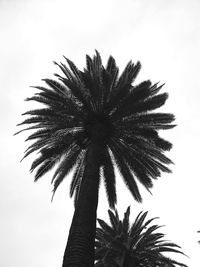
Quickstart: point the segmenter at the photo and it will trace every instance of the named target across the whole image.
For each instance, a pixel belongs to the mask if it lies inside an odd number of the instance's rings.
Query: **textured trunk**
[[[99,160],[100,156],[98,147],[93,145],[89,149],[87,153],[86,165],[84,174],[83,179],[81,185],[80,193],[75,210],[71,226],[69,233],[68,240],[64,255],[63,263],[62,267],[94,267],[94,247],[96,228],[96,213],[98,202],[99,175]]]

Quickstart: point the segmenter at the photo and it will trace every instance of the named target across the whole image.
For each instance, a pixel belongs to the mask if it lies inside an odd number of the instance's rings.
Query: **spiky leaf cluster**
[[[157,218],[146,220],[147,212],[140,212],[131,226],[129,220],[130,210],[129,206],[126,212],[125,212],[123,220],[120,220],[117,211],[113,212],[108,210],[111,225],[107,224],[104,220],[97,219],[100,226],[96,231],[96,247],[95,252],[96,262],[95,267],[119,267],[136,266],[141,267],[168,267],[187,266],[183,264],[163,255],[163,253],[170,252],[183,254],[180,250],[180,246],[163,239],[164,234],[157,231],[161,226],[157,225],[151,225],[152,221]]]
[[[134,198],[138,201],[142,200],[138,187],[138,181],[149,190],[153,184],[152,180],[160,176],[162,172],[171,172],[167,166],[172,161],[164,155],[165,150],[171,150],[172,144],[158,135],[158,130],[169,129],[173,127],[171,123],[174,119],[173,114],[154,112],[154,110],[161,107],[169,96],[165,93],[158,93],[163,85],[153,84],[148,80],[134,86],[134,81],[141,68],[139,61],[135,64],[130,61],[120,75],[114,58],[110,56],[105,67],[97,50],[93,58],[86,56],[86,68],[82,71],[77,68],[73,62],[66,58],[67,66],[63,63],[57,64],[64,75],[55,74],[58,80],[48,79],[43,79],[47,86],[34,86],[39,91],[33,96],[25,100],[30,101],[35,101],[43,104],[43,108],[28,111],[23,114],[30,116],[18,125],[29,125],[26,129],[19,131],[34,130],[27,139],[33,141],[26,151],[24,158],[35,151],[39,152],[39,157],[34,160],[30,170],[35,172],[35,182],[56,165],[56,169],[52,179],[54,193],[62,181],[73,168],[75,169],[70,188],[70,195],[77,199],[85,169],[87,151],[93,145],[98,146],[100,151],[96,156],[100,158],[99,170],[102,169],[107,194],[110,206],[114,207],[116,200],[116,194],[114,164],[116,164],[124,181]]]

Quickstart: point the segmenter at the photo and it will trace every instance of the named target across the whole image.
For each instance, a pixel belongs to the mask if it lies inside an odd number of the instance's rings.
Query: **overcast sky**
[[[99,51],[105,64],[110,53],[114,56],[121,70],[131,58],[134,62],[139,60],[142,64],[142,69],[135,83],[151,78],[152,82],[160,81],[165,84],[163,91],[168,92],[170,97],[162,111],[175,113],[177,127],[161,134],[175,144],[173,148],[167,155],[176,163],[172,166],[173,174],[164,175],[155,182],[152,196],[141,187],[144,200],[142,204],[137,204],[132,198],[118,175],[117,177],[118,207],[121,217],[127,206],[131,204],[131,221],[142,210],[149,210],[149,217],[160,217],[157,223],[166,226],[161,229],[166,234],[166,238],[179,244],[190,258],[182,257],[178,258],[192,267],[200,267],[200,246],[197,242],[200,238],[197,232],[200,228],[200,189],[199,174],[200,128],[199,124],[200,104],[200,0],[175,0],[171,1],[157,0],[103,0],[99,1],[91,0],[59,0],[55,1],[47,0],[0,0],[0,86],[1,94],[0,101],[1,133],[0,146],[1,150],[0,210],[1,214],[0,223],[0,254],[2,267],[50,267],[61,266],[63,254],[73,213],[73,200],[69,198],[70,176],[65,180],[57,191],[53,203],[51,203],[51,172],[36,183],[33,182],[34,175],[28,172],[35,155],[20,163],[26,145],[24,141],[27,135],[23,134],[13,137],[13,133],[17,131],[16,124],[22,120],[20,114],[29,109],[32,104],[23,102],[25,98],[32,95],[34,91],[28,85],[42,85],[41,79],[49,77],[58,70],[52,61],[62,61],[64,55],[72,60],[81,68],[85,66],[85,53],[93,55],[95,48]],[[98,216],[103,219],[108,220],[107,212],[108,206],[103,187],[101,187],[99,203]]]

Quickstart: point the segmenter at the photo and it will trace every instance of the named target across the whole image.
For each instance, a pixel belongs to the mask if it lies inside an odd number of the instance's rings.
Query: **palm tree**
[[[134,223],[130,226],[129,218],[130,212],[130,207],[128,207],[124,215],[123,220],[120,220],[117,211],[113,212],[108,210],[111,226],[106,223],[105,221],[98,219],[98,222],[100,226],[96,231],[96,261],[95,267],[143,267],[166,267],[187,266],[184,264],[180,263],[165,256],[161,253],[172,252],[184,254],[179,249],[180,247],[174,243],[163,240],[164,234],[155,231],[162,226],[154,225],[149,226],[156,217],[145,221],[148,212],[140,212],[136,218]]]
[[[82,71],[77,68],[72,61],[66,58],[69,68],[63,63],[57,64],[64,75],[54,74],[59,81],[48,79],[43,80],[47,86],[34,86],[40,91],[26,100],[42,103],[46,107],[26,112],[22,115],[30,116],[18,125],[30,125],[17,133],[27,130],[35,130],[26,140],[34,141],[25,152],[24,158],[36,151],[41,155],[33,161],[30,171],[37,169],[35,176],[35,182],[56,165],[56,169],[52,179],[54,195],[58,187],[71,170],[74,169],[70,190],[70,195],[75,197],[75,210],[64,256],[63,267],[70,266],[94,266],[94,245],[96,226],[96,213],[98,202],[98,194],[100,175],[102,169],[109,205],[113,209],[117,199],[116,194],[114,164],[116,164],[124,181],[136,201],[142,200],[137,184],[136,179],[148,190],[153,186],[152,180],[160,176],[162,171],[170,172],[167,165],[173,162],[164,155],[164,151],[171,149],[172,144],[158,135],[158,130],[169,129],[175,126],[170,123],[174,120],[173,114],[163,113],[153,113],[153,110],[162,106],[168,97],[166,93],[158,94],[163,85],[153,84],[148,80],[136,85],[132,85],[141,67],[139,62],[134,64],[130,61],[120,75],[113,56],[109,57],[106,67],[103,66],[99,53],[97,51],[93,58],[86,55],[86,68]]]

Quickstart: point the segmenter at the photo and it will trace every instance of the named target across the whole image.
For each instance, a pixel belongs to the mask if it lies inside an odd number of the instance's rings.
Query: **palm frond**
[[[111,208],[115,208],[114,207],[117,201],[116,192],[115,176],[113,164],[111,157],[109,153],[108,149],[104,149],[102,153],[103,153],[102,157],[103,162],[102,163],[103,170],[103,174],[105,185],[107,195],[109,204]]]
[[[140,70],[141,66],[140,62],[137,62],[135,66],[132,62],[131,60],[127,65],[122,73],[119,78],[116,84],[115,90],[112,90],[111,101],[110,99],[109,107],[109,111],[111,111],[116,105],[117,104],[121,102],[119,101],[123,101],[124,96],[126,96],[130,91],[132,87],[132,84]]]
[[[104,235],[106,232],[110,237],[111,235],[111,237],[115,235],[115,232],[112,227],[110,227],[107,223],[100,219],[97,219],[98,222],[103,231]]]
[[[116,143],[114,147],[114,145],[110,146],[112,153],[113,153],[116,164],[119,170],[126,185],[135,199],[136,200],[139,202],[143,201],[142,200],[139,190],[132,173],[131,173],[130,169],[119,150],[118,151],[117,146]]]
[[[79,180],[81,180],[84,172],[85,164],[85,154],[83,151],[80,155],[80,156],[77,161],[77,164],[76,169],[73,175],[70,187],[70,197],[72,197],[78,184],[79,184]]]
[[[116,210],[116,214],[115,214],[110,210],[108,210],[109,218],[112,226],[115,231],[118,231],[119,219],[117,211]]]
[[[127,234],[129,230],[129,225],[130,227],[129,222],[130,210],[130,206],[129,206],[124,214],[123,223],[122,221],[123,231],[126,235]]]
[[[78,157],[81,151],[81,149],[75,145],[73,143],[71,147],[72,148],[68,152],[64,157],[64,158],[55,172],[53,178],[52,177],[52,182],[54,186],[52,200],[53,198],[55,193],[58,187],[63,180],[74,166],[76,163]]]

